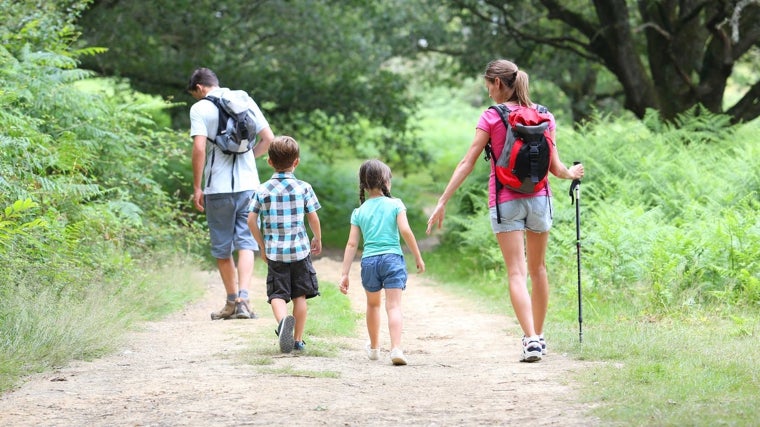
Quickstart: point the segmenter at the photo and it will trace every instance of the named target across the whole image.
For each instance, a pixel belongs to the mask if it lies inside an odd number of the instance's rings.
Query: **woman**
[[[523,332],[521,362],[538,362],[546,352],[546,345],[543,336],[544,323],[548,307],[549,287],[545,262],[548,232],[552,225],[551,192],[547,186],[535,193],[525,194],[501,187],[497,198],[493,162],[489,180],[489,208],[492,226],[502,253],[507,270],[511,303]],[[454,171],[450,180],[428,221],[427,234],[431,233],[434,226],[441,228],[445,214],[445,205],[471,172],[489,140],[492,141],[494,154],[500,152],[505,140],[506,130],[496,110],[489,109],[482,113],[477,125],[475,136],[469,149]],[[489,63],[484,74],[485,84],[490,98],[497,103],[504,104],[511,110],[523,108],[535,108],[529,97],[529,76],[510,61],[500,59]],[[562,179],[581,179],[584,174],[583,165],[579,164],[567,168],[561,161],[555,148],[551,153],[550,173]],[[556,125],[552,115],[549,127],[554,142]],[[527,276],[531,276],[532,292],[527,291]],[[500,222],[496,215],[496,200],[499,201]]]

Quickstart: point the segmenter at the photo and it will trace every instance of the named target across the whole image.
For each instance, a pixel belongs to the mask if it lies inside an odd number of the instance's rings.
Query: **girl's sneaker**
[[[522,339],[522,353],[521,362],[536,362],[541,360],[542,350],[541,344],[538,336],[526,337],[525,335]]]
[[[305,342],[302,340],[298,341],[294,341],[293,351],[304,351],[305,349]]]
[[[407,364],[407,361],[405,356],[402,350],[398,348],[395,348],[391,350],[390,357],[393,364],[398,366]]]
[[[374,349],[370,347],[371,343],[367,343],[365,348],[366,348],[367,355],[370,361],[371,360],[378,360],[379,358],[379,349],[375,348]]]
[[[546,342],[543,334],[540,334],[539,337],[539,341],[541,345],[542,352],[542,356],[547,354],[546,346]]]

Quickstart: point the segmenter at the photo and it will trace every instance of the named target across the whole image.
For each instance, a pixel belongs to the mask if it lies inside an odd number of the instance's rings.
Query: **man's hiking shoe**
[[[306,343],[302,340],[299,341],[295,341],[294,344],[293,351],[304,351],[305,349]]]
[[[256,319],[257,317],[255,313],[250,308],[249,304],[249,300],[238,298],[235,303],[235,312],[234,317],[237,319]]]
[[[379,349],[377,348],[371,348],[371,344],[367,343],[365,348],[366,348],[367,355],[369,360],[378,360],[379,358]]]
[[[395,348],[391,350],[390,356],[392,364],[398,366],[407,364],[407,361],[405,356],[402,350],[398,348]]]
[[[224,306],[221,310],[211,313],[210,316],[212,320],[228,319],[235,315],[236,309],[236,302],[227,300]]]
[[[280,349],[282,353],[289,353],[293,350],[295,343],[293,335],[295,323],[295,318],[291,315],[286,315],[280,322],[276,331],[275,331],[279,338],[279,343]]]
[[[543,334],[540,334],[539,337],[539,341],[541,345],[542,351],[542,356],[547,354],[546,346],[546,342],[544,337]]]
[[[522,353],[521,362],[536,362],[541,360],[542,350],[540,341],[538,336],[528,337],[523,336],[522,341]]]

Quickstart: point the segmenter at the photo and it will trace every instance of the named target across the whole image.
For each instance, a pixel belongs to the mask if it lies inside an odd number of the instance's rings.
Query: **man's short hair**
[[[219,81],[215,73],[211,70],[207,68],[202,68],[194,70],[189,79],[187,88],[185,89],[189,92],[195,90],[197,85],[207,86],[208,87],[215,86],[219,86]]]

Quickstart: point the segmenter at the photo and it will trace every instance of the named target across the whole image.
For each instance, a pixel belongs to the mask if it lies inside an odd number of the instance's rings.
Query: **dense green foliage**
[[[757,122],[736,129],[721,125],[727,118],[704,112],[680,116],[680,127],[664,124],[652,114],[643,122],[618,119],[597,120],[577,131],[564,127],[558,133],[559,149],[564,161],[581,160],[586,165],[587,175],[582,184],[581,220],[584,287],[588,299],[637,305],[643,310],[660,314],[687,309],[691,306],[713,303],[739,304],[757,307],[760,303],[760,223],[758,215],[760,187],[760,158],[753,136],[757,131]],[[466,183],[453,202],[444,242],[451,245],[476,270],[499,270],[503,262],[498,247],[494,244],[486,214],[484,182],[487,178],[487,167],[482,167]],[[552,179],[555,224],[548,256],[548,264],[556,283],[574,284],[575,248],[575,214],[567,194],[569,182]],[[457,209],[459,216],[451,215]]]
[[[434,26],[440,21],[434,9],[418,10],[405,1],[351,2],[329,0],[269,1],[164,0],[159,2],[94,1],[78,21],[86,44],[109,48],[104,54],[83,59],[83,66],[103,74],[128,78],[137,89],[165,97],[191,102],[184,88],[191,71],[200,66],[212,68],[225,86],[247,90],[262,106],[271,119],[276,132],[297,135],[300,141],[330,162],[336,152],[351,153],[354,147],[366,144],[377,147],[398,165],[424,158],[411,128],[410,118],[414,113],[416,101],[407,88],[407,81],[390,60],[400,54],[410,56],[416,53],[416,40],[408,33],[415,25]],[[187,127],[187,112],[185,107],[173,110],[175,127]]]
[[[506,57],[514,60],[534,77],[554,82],[570,101],[568,105],[576,122],[586,120],[594,110],[610,111],[617,108],[624,108],[642,119],[648,109],[655,109],[664,117],[670,120],[699,104],[706,106],[709,111],[728,114],[734,123],[752,120],[760,115],[760,82],[754,71],[760,62],[760,2],[740,0],[710,1],[695,0],[669,1],[514,0],[507,1],[451,0],[444,3],[449,22],[457,22],[456,26],[440,27],[430,35],[427,49],[452,55],[467,75],[482,71],[483,64],[495,57]]]
[[[158,270],[175,256],[171,254],[193,245],[190,233],[193,227],[178,216],[177,202],[153,178],[165,174],[165,163],[179,152],[180,135],[166,128],[165,102],[132,91],[129,87],[113,80],[89,80],[90,73],[77,68],[77,59],[96,50],[73,51],[70,46],[77,36],[71,23],[78,10],[55,7],[64,5],[48,2],[33,10],[34,5],[1,1],[2,9],[25,19],[5,19],[0,27],[0,124],[0,321],[0,387],[6,387],[16,375],[50,367],[72,358],[90,358],[111,347],[117,330],[136,318],[152,316],[183,304],[196,288],[188,285],[184,291],[164,293],[160,288],[163,278],[143,273]]]

